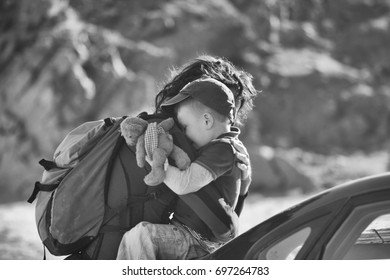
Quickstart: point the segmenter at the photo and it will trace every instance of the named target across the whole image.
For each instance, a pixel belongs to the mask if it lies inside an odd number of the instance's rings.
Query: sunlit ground
[[[240,234],[246,231],[259,223],[280,212],[286,209],[307,198],[309,195],[293,194],[293,195],[277,197],[264,197],[260,195],[254,195],[248,198],[242,213],[240,217]]]

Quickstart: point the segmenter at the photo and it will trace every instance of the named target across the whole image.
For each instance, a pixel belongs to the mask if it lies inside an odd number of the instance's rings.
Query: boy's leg
[[[147,230],[147,222],[141,222],[129,231],[126,232],[122,238],[118,249],[117,258],[119,260],[125,260],[152,259],[156,259],[157,249],[153,242],[153,233]]]
[[[165,224],[153,224],[146,222],[142,222],[126,233],[123,237],[119,247],[117,259],[186,259],[197,258],[206,255],[207,253],[192,236],[191,234],[180,226]]]

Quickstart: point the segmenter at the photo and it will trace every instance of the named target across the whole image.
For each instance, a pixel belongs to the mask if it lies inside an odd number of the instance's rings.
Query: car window
[[[390,239],[389,235],[390,229],[390,201],[379,202],[358,206],[347,216],[342,224],[335,233],[326,247],[323,258],[326,259],[334,259],[338,260],[343,259],[390,259]]]
[[[343,258],[344,259],[390,259],[390,214],[381,215],[375,219],[365,228],[356,241],[349,249]]]
[[[270,260],[283,260],[296,259],[302,257],[301,255],[307,253],[307,250],[311,248],[319,234],[324,231],[331,213],[328,207],[324,208],[320,208],[315,212],[305,213],[307,214],[292,219],[269,232],[252,245],[245,255],[245,259]]]
[[[280,240],[269,248],[265,250],[259,254],[259,259],[276,260],[293,260],[298,253],[309,236],[311,231],[311,227],[306,227],[291,235],[284,238]]]
[[[380,216],[373,221],[362,233],[356,243],[357,244],[364,244],[368,243],[373,244],[379,244],[390,243],[390,214],[386,214]]]

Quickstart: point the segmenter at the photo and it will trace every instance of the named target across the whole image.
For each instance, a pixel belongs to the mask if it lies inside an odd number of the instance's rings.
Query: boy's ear
[[[214,123],[214,117],[209,113],[204,113],[203,116],[203,120],[205,124],[208,129],[212,128]]]

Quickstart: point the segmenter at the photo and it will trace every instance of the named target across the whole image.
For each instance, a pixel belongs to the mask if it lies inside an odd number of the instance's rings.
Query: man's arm
[[[241,141],[237,139],[237,140],[232,142],[237,151],[235,155],[238,160],[237,166],[242,170],[241,179],[241,184],[240,193],[237,204],[235,208],[235,212],[240,215],[243,209],[245,200],[248,195],[249,191],[249,187],[251,183],[252,179],[252,170],[248,151]]]

